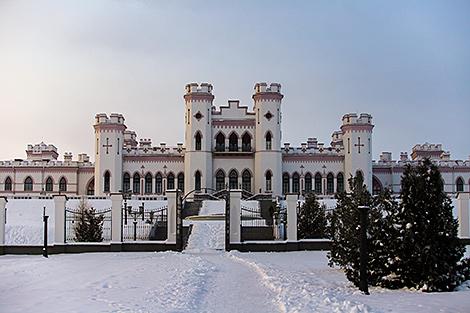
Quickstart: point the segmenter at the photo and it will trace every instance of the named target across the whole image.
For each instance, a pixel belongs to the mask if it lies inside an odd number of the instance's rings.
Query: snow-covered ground
[[[426,293],[410,290],[388,290],[380,288],[370,288],[371,295],[365,296],[347,281],[343,273],[338,269],[328,267],[326,252],[240,253],[235,251],[228,253],[224,252],[224,221],[188,221],[193,224],[193,230],[186,250],[182,253],[167,252],[157,253],[101,253],[52,255],[47,259],[37,256],[0,256],[0,313],[21,312],[167,312],[175,313],[194,312],[242,312],[246,313],[283,312],[299,313],[304,312],[457,312],[470,313],[470,287],[458,292],[442,293]],[[201,210],[204,215],[218,215],[224,206],[224,202],[206,202]],[[467,256],[470,256],[470,247],[467,247]]]

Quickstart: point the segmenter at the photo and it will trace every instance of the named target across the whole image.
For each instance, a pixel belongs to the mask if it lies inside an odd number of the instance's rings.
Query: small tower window
[[[216,151],[221,152],[225,151],[225,137],[223,133],[219,133],[216,137]]]
[[[195,174],[195,190],[197,191],[201,191],[201,175],[200,171],[196,171]]]
[[[5,183],[4,187],[5,191],[11,191],[12,189],[12,181],[10,177],[7,177],[5,181]]]
[[[229,137],[229,151],[236,152],[234,151],[238,151],[238,137],[236,133],[234,131]]]
[[[62,177],[59,182],[59,191],[62,192],[66,192],[67,190],[67,182],[65,178],[63,177]]]
[[[223,170],[221,169],[219,169],[216,174],[216,189],[217,191],[222,190],[225,188],[225,174]]]
[[[24,191],[32,191],[33,189],[33,182],[32,178],[28,176],[25,180],[24,183]]]
[[[53,190],[53,181],[51,177],[48,177],[46,181],[45,190],[47,192],[52,192]]]
[[[237,189],[238,187],[238,174],[236,170],[234,169],[232,169],[229,174],[229,188],[232,189]]]
[[[105,193],[109,193],[110,191],[110,175],[109,171],[106,171],[104,175],[104,191]]]
[[[459,192],[463,192],[464,190],[464,182],[462,178],[460,177],[459,177],[456,182],[456,191]]]
[[[201,132],[197,132],[195,136],[195,150],[200,151],[202,146],[202,137],[200,133]]]
[[[271,150],[272,148],[272,136],[270,132],[268,132],[265,137],[266,141],[266,150]]]
[[[251,137],[249,133],[247,132],[243,135],[242,140],[242,151],[245,152],[250,152],[251,150]]]
[[[272,191],[272,175],[271,171],[268,170],[265,175],[266,183],[266,191],[268,192]]]

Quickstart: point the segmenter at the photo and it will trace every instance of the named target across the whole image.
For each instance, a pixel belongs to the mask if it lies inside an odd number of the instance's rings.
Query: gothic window
[[[251,137],[249,133],[247,131],[242,137],[242,151],[245,152],[250,152],[252,148],[251,147]]]
[[[337,176],[337,192],[343,192],[344,190],[344,177],[342,173],[338,173]]]
[[[359,169],[357,172],[356,170],[356,174],[357,184],[361,186],[362,186],[364,182],[364,177],[361,171]]]
[[[332,173],[329,173],[327,176],[327,194],[333,194],[334,192],[334,177]]]
[[[271,171],[268,170],[265,175],[266,185],[266,191],[268,192],[272,191],[272,175]]]
[[[266,137],[265,135],[266,145],[266,150],[271,150],[272,148],[272,136],[270,132],[267,132]]]
[[[125,193],[129,192],[130,190],[130,177],[129,173],[124,173],[123,180],[123,190],[121,190]]]
[[[381,193],[382,191],[382,186],[379,180],[374,176],[373,177],[373,185],[372,192],[373,190],[373,195],[377,195]]]
[[[48,177],[46,181],[45,187],[45,191],[48,192],[52,192],[53,190],[53,181],[51,177]]]
[[[289,179],[289,175],[288,173],[284,173],[282,177],[282,190],[283,194],[286,194],[290,192]]]
[[[238,151],[238,137],[236,133],[234,131],[229,137],[229,151],[235,152],[233,151]]]
[[[66,192],[67,190],[67,182],[65,178],[63,177],[62,177],[59,182],[59,191],[62,192]]]
[[[238,174],[236,170],[234,169],[232,169],[229,174],[229,188],[232,189],[237,189],[238,187]]]
[[[315,193],[320,194],[322,194],[322,177],[320,173],[316,173],[314,177]]]
[[[202,137],[200,133],[201,132],[197,132],[195,136],[195,150],[199,151],[201,150],[202,142]]]
[[[216,151],[221,152],[225,151],[225,137],[223,133],[219,133],[216,137]]]
[[[148,173],[147,173],[145,177],[145,186],[144,190],[145,194],[151,194],[153,189],[153,179],[152,174]]]
[[[158,194],[162,194],[163,192],[163,178],[161,173],[160,172],[156,174],[156,193]]]
[[[104,190],[105,194],[107,191],[109,194],[110,190],[110,175],[109,171],[106,171],[104,175]]]
[[[305,176],[305,191],[307,192],[311,192],[312,190],[312,175],[309,173],[308,172]]]
[[[184,191],[184,175],[183,173],[179,173],[177,177],[178,190],[182,191],[183,193]]]
[[[300,177],[298,173],[294,173],[292,177],[292,189],[293,193],[299,193],[300,191]]]
[[[246,191],[251,192],[251,174],[249,170],[247,169],[245,169],[242,173],[242,189]]]
[[[200,171],[196,171],[195,174],[195,190],[197,191],[201,191],[201,175]]]
[[[175,177],[173,173],[169,173],[167,176],[167,190],[174,190],[175,188]]]
[[[7,177],[5,181],[4,186],[5,191],[11,191],[12,189],[12,181],[10,177]]]
[[[464,190],[464,182],[462,178],[460,176],[456,181],[456,191],[459,192],[463,192]]]
[[[225,174],[222,169],[219,169],[216,174],[216,190],[223,190],[225,187]]]
[[[93,179],[88,183],[87,190],[87,195],[92,195],[90,196],[94,195],[94,179]]]
[[[139,173],[135,173],[133,176],[133,193],[136,194],[140,194],[140,177]]]
[[[25,180],[24,183],[24,191],[32,191],[33,189],[33,182],[32,178],[28,176]]]

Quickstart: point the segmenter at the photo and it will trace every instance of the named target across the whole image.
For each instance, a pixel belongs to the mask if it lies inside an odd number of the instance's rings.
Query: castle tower
[[[344,166],[345,180],[349,179],[351,176],[355,176],[358,172],[362,173],[366,185],[369,191],[372,191],[372,132],[374,125],[372,125],[372,117],[370,114],[362,113],[358,118],[357,114],[351,113],[343,116],[341,130],[343,134],[344,156]],[[349,184],[345,183],[346,190],[350,192]]]
[[[185,102],[185,145],[186,149],[185,156],[185,191],[189,192],[196,189],[203,188],[212,188],[212,127],[211,123],[212,119],[212,104],[214,97],[212,94],[212,85],[205,83],[198,84],[196,83],[186,84],[186,92],[184,96]]]
[[[126,128],[124,121],[124,117],[120,114],[112,113],[109,118],[105,113],[96,114],[94,127],[95,131],[95,174],[94,178],[95,186],[95,195],[102,195],[115,192],[119,192],[122,188],[122,170],[123,166],[122,149],[124,132]]]
[[[282,160],[281,145],[281,101],[283,97],[281,93],[281,85],[277,83],[273,83],[268,87],[266,83],[257,83],[254,88],[255,92],[253,96],[256,119],[255,144],[255,176],[254,178],[255,192],[271,192],[275,195],[281,195]],[[270,173],[271,179],[267,178]]]

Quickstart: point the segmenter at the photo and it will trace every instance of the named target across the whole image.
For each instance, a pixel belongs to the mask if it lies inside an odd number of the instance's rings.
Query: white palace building
[[[451,194],[469,190],[470,178],[470,160],[451,160],[449,152],[443,150],[440,144],[420,144],[413,146],[410,157],[406,152],[401,153],[399,160],[393,160],[390,152],[383,152],[378,161],[372,160],[373,123],[371,114],[344,114],[339,130],[333,132],[330,144],[326,145],[311,137],[299,147],[293,147],[288,143],[282,143],[281,118],[281,105],[283,97],[280,84],[257,83],[254,88],[252,111],[235,100],[228,101],[228,105],[217,108],[213,102],[214,98],[212,84],[187,84],[184,97],[185,109],[185,142],[169,148],[165,143],[155,146],[150,139],[138,139],[135,132],[127,128],[124,117],[120,114],[96,114],[94,126],[95,134],[95,163],[91,163],[89,155],[79,154],[75,160],[71,153],[65,153],[63,160],[59,161],[57,149],[54,145],[46,144],[28,145],[25,160],[0,161],[0,195],[15,196],[46,195],[61,193],[69,195],[103,195],[124,191],[142,195],[165,195],[166,190],[178,188],[187,192],[198,190],[242,189],[254,194],[271,192],[274,196],[305,191],[312,191],[325,196],[332,195],[337,191],[347,188],[347,178],[361,172],[369,189],[375,193],[387,187],[397,194],[400,190],[400,180],[406,164],[413,164],[428,156],[439,166],[445,182],[445,191]]]

